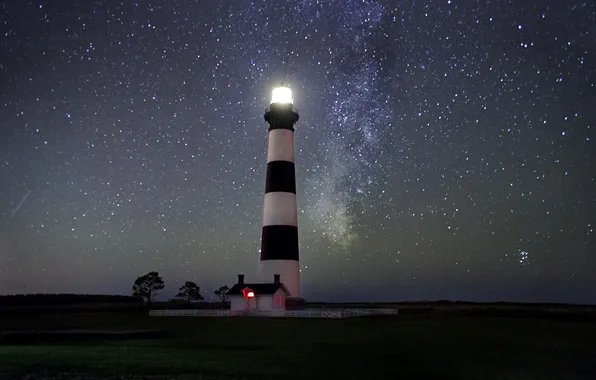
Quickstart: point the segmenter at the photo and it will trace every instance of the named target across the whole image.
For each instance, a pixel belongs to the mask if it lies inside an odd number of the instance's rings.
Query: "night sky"
[[[257,275],[266,169],[267,125],[262,118],[273,87],[284,81],[292,88],[300,117],[295,134],[302,290],[306,300],[433,300],[442,299],[596,303],[596,4],[590,1],[428,1],[244,0],[206,1],[12,1],[0,3],[0,293],[56,292],[129,294],[135,277],[156,269],[167,283],[161,297],[169,298],[185,280],[197,281],[208,300],[218,286],[235,283],[237,273],[246,273],[248,283]]]

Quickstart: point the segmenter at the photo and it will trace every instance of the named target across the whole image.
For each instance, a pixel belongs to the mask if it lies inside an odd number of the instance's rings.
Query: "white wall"
[[[246,309],[245,300],[243,296],[241,295],[230,295],[229,297],[231,305],[231,310],[244,310]]]
[[[260,295],[258,296],[257,297],[257,306],[258,310],[266,311],[268,310],[272,310],[273,308],[272,303],[272,299],[271,295]]]
[[[246,306],[248,311],[253,312],[258,310],[258,298],[256,297],[250,297],[252,298],[247,298],[245,302],[246,302]]]

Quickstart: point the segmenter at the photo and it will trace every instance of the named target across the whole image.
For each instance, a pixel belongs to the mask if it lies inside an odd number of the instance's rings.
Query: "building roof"
[[[287,295],[291,294],[289,292],[282,283],[251,283],[253,284],[246,283],[241,284],[235,284],[227,293],[227,295],[242,295],[242,289],[248,288],[253,291],[257,295],[271,295],[278,291],[281,288]]]

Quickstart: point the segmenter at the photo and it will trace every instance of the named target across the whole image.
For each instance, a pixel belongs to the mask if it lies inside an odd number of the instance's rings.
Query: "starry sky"
[[[234,285],[237,273],[245,273],[249,282],[257,275],[266,166],[267,126],[263,118],[273,87],[283,81],[291,87],[300,117],[295,134],[302,291],[307,300],[349,301],[456,300],[596,303],[596,4],[590,1],[532,0],[525,1],[401,0],[190,1],[162,0],[140,1],[2,1],[0,8],[0,293],[59,292],[129,294],[135,277],[157,269],[167,283],[161,297],[170,298],[186,280],[196,281],[208,299],[219,285]]]

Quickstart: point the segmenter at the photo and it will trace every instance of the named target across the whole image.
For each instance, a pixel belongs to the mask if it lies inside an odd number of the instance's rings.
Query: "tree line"
[[[132,287],[132,295],[136,297],[142,297],[149,307],[161,289],[162,291],[165,287],[165,282],[158,272],[152,271],[144,275],[138,277],[135,281]],[[202,301],[204,298],[201,293],[200,287],[194,281],[186,281],[183,285],[179,287],[179,291],[175,297],[186,301],[189,305],[194,301]],[[215,290],[214,293],[224,304],[228,301],[227,293],[229,289],[228,285],[224,285]]]

